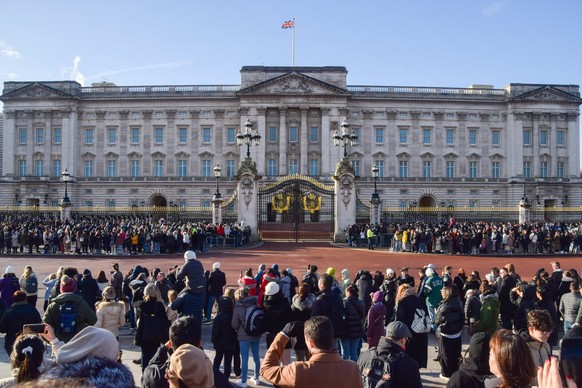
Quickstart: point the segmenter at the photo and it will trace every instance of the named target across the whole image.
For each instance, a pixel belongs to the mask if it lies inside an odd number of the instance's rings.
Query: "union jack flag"
[[[294,20],[288,20],[290,21],[285,21],[282,23],[282,27],[283,29],[294,28]]]

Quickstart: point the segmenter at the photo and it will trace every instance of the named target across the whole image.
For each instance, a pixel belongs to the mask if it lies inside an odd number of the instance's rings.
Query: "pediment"
[[[214,157],[214,154],[207,151],[205,151],[199,154],[199,156],[203,158],[210,158]]]
[[[406,152],[402,152],[398,154],[395,156],[399,159],[409,159],[411,158],[411,154],[410,154]]]
[[[500,160],[504,158],[501,154],[497,153],[495,153],[488,157],[491,159],[493,159]]]
[[[383,159],[387,157],[388,155],[386,153],[382,152],[377,152],[372,155],[372,157],[375,159]]]
[[[96,155],[90,152],[86,152],[81,155],[82,160],[83,159],[93,159],[97,156]]]
[[[445,160],[446,159],[453,159],[458,157],[459,156],[455,153],[451,152],[444,155]]]
[[[467,154],[467,159],[479,159],[482,157],[478,154],[476,153],[472,153],[468,155]]]
[[[190,154],[184,151],[180,151],[176,153],[175,152],[175,157],[181,159],[179,158],[186,159],[190,157]]]
[[[355,151],[350,154],[351,157],[355,159],[363,159],[364,156],[365,155],[359,152]]]
[[[104,157],[107,159],[116,159],[120,156],[117,153],[113,152],[109,152],[105,154],[104,153]]]
[[[238,156],[234,153],[235,152],[229,151],[225,153],[224,152],[223,157],[226,159],[234,159]]]
[[[348,95],[347,90],[336,86],[294,71],[256,84],[240,90],[236,95],[279,95],[283,96],[288,95],[294,96],[299,95]]]
[[[543,102],[569,102],[578,104],[582,103],[582,99],[576,96],[549,85],[521,94],[510,99],[513,101],[520,101]]]
[[[151,154],[151,156],[152,158],[157,159],[161,159],[166,157],[166,154],[162,152],[158,151],[157,151]]]
[[[430,152],[426,152],[420,155],[421,159],[431,159],[435,157],[436,156],[432,153]]]
[[[142,157],[143,155],[141,153],[137,152],[133,151],[135,152],[131,152],[127,155],[128,157],[128,159],[138,159]]]
[[[35,99],[40,99],[69,98],[73,97],[72,95],[53,88],[41,83],[33,83],[28,85],[10,92],[1,96],[2,100]]]

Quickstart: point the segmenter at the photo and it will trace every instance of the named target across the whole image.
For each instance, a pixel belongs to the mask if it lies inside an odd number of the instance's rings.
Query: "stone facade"
[[[0,204],[56,205],[64,193],[59,172],[67,168],[77,183],[69,186],[69,196],[74,206],[108,206],[157,205],[210,206],[215,184],[213,166],[222,165],[221,191],[225,200],[237,189],[236,174],[247,148],[236,145],[236,135],[248,118],[262,137],[259,145],[249,148],[262,184],[288,174],[309,174],[329,184],[344,151],[333,144],[332,137],[344,119],[359,138],[358,144],[347,148],[356,173],[356,192],[361,201],[369,201],[374,188],[371,169],[375,163],[379,169],[378,189],[383,206],[516,206],[525,189],[534,206],[582,206],[580,178],[579,87],[575,85],[511,84],[500,90],[483,84],[465,88],[408,87],[348,85],[345,67],[278,67],[246,66],[241,69],[241,85],[173,86],[119,86],[107,83],[84,87],[73,81],[47,82],[5,82],[2,98],[4,110]]]

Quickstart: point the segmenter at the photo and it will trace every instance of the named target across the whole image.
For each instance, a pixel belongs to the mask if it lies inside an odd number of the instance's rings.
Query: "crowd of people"
[[[218,245],[220,238],[232,240],[231,246],[241,246],[249,241],[250,231],[249,227],[236,223],[215,225],[210,223],[186,221],[170,222],[162,218],[156,219],[151,217],[129,216],[106,216],[76,217],[63,221],[59,218],[45,217],[41,215],[33,216],[11,216],[0,221],[0,254],[38,253],[47,254],[88,254],[95,255],[168,254],[190,250],[200,252],[206,250],[209,246]]]
[[[230,378],[237,377],[236,386],[259,385],[263,380],[279,387],[305,387],[320,383],[337,387],[422,387],[420,370],[429,366],[428,336],[436,336],[440,377],[451,387],[528,387],[534,384],[543,388],[562,386],[558,364],[552,355],[562,339],[561,349],[573,348],[581,353],[582,315],[581,280],[576,269],[562,269],[558,261],[551,261],[552,270],[539,269],[531,278],[521,277],[513,264],[493,268],[481,278],[480,272],[427,265],[420,269],[417,277],[407,268],[376,271],[360,270],[352,277],[346,268],[339,273],[332,267],[320,272],[316,265],[309,265],[304,273],[263,264],[241,271],[240,279],[227,279],[219,261],[206,271],[193,250],[184,252],[184,264],[165,271],[137,266],[123,275],[117,262],[112,264],[108,277],[103,269],[95,279],[88,268],[81,272],[74,267],[62,267],[41,282],[46,286],[42,316],[36,308],[39,281],[29,265],[19,277],[9,265],[0,281],[0,332],[5,333],[5,351],[10,355],[14,376],[0,381],[1,387],[29,381],[41,385],[54,381],[66,382],[64,386],[134,386],[131,371],[120,361],[119,328],[129,324],[142,357],[133,361],[141,366],[142,387],[231,387]],[[560,363],[567,386],[582,382],[580,359],[564,356]],[[211,343],[202,344],[202,325],[212,325]],[[462,357],[463,333],[470,336],[468,352]],[[51,361],[44,358],[45,346],[51,346]],[[260,355],[259,344],[266,342],[267,354]],[[216,350],[211,361],[203,346]],[[254,369],[250,368],[249,357],[253,357]]]

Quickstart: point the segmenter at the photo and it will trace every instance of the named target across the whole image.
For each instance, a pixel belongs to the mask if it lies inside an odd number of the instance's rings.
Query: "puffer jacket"
[[[249,290],[249,296],[253,296],[257,295],[257,284],[255,280],[252,277],[248,276],[242,276],[238,281],[238,285],[242,287],[242,286],[246,286]]]
[[[231,324],[234,307],[233,301],[231,298],[222,296],[217,300],[218,308],[218,314],[213,321],[211,341],[212,341],[215,350],[228,351],[234,351],[237,340],[237,333],[232,329]]]
[[[206,285],[206,279],[204,275],[204,271],[202,263],[198,259],[193,259],[188,261],[177,270],[176,276],[177,280],[182,281],[187,277],[187,285],[193,293],[204,293]]]
[[[237,333],[237,337],[239,341],[248,341],[259,340],[261,336],[251,336],[247,334],[243,326],[245,322],[246,313],[247,309],[257,304],[257,296],[250,296],[240,301],[236,301],[231,322],[231,326]]]
[[[500,306],[501,304],[495,293],[483,296],[480,318],[479,322],[475,328],[475,332],[485,332],[491,336],[497,329],[499,314],[500,316]]]
[[[106,329],[112,333],[117,337],[119,336],[119,327],[125,325],[125,305],[123,302],[109,301],[103,301],[98,304],[96,315],[97,315],[97,321],[94,326],[100,328]]]
[[[265,311],[267,327],[267,332],[270,333],[275,334],[282,330],[290,320],[291,316],[291,310],[290,305],[286,297],[280,292],[273,295],[266,295],[263,302],[263,307]]]
[[[363,322],[365,318],[365,309],[364,302],[360,300],[357,296],[349,296],[343,300],[345,311],[345,324],[346,332],[344,338],[360,338],[363,336],[364,332]]]
[[[454,336],[458,334],[462,331],[464,324],[464,309],[459,297],[451,297],[441,303],[437,310],[435,318],[435,323],[438,327],[440,333],[446,336]]]
[[[306,298],[302,300],[300,294],[293,295],[291,308],[292,310],[291,317],[291,321],[299,321],[304,322],[308,320],[311,316],[311,310],[313,305],[316,300],[316,296],[313,294],[309,294]],[[304,336],[297,336],[297,342],[295,345],[295,350],[305,350],[307,349],[305,341]]]

